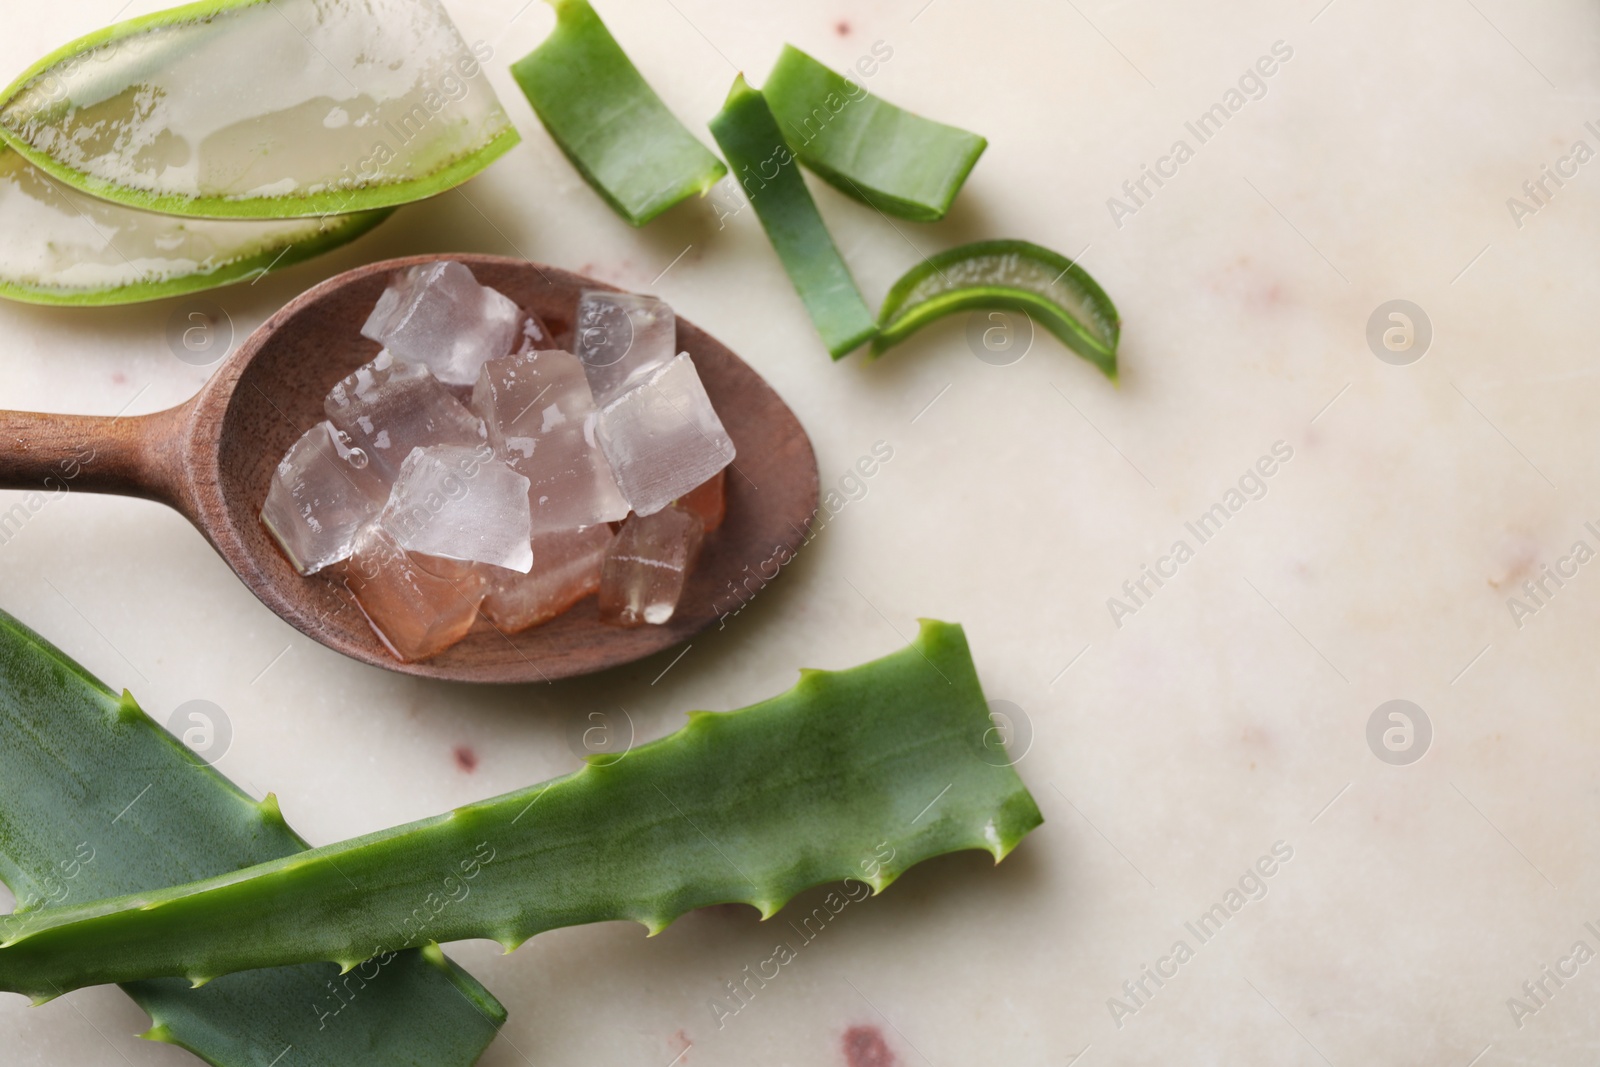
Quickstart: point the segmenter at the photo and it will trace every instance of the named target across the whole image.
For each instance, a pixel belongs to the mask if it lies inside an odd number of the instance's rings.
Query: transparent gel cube
[[[414,448],[435,445],[475,446],[485,439],[481,421],[435,379],[426,366],[404,362],[385,349],[376,358],[335,385],[324,400],[326,418],[367,455],[378,471],[391,481],[398,477],[401,465]]]
[[[308,575],[351,556],[359,529],[378,515],[389,495],[389,483],[370,461],[368,456],[330,423],[324,420],[302,435],[278,463],[260,517],[299,574]]]
[[[352,595],[374,631],[390,651],[403,661],[417,661],[439,653],[464,637],[474,623],[487,586],[481,568],[458,565],[453,578],[440,577],[422,565],[424,561],[406,552],[382,526],[373,522],[362,529],[351,557],[333,571]]]
[[[668,622],[674,615],[701,545],[704,525],[698,515],[670,506],[650,516],[630,515],[605,555],[600,588],[599,609],[601,621],[627,627]]]
[[[644,517],[655,513],[708,480],[735,459],[735,447],[714,410],[688,354],[683,352],[605,406],[600,413],[600,441],[624,496],[634,512]]]
[[[591,290],[579,296],[572,350],[581,360],[597,405],[602,407],[676,355],[676,316],[666,302],[644,295]]]
[[[630,511],[597,438],[598,417],[585,374],[576,356],[555,349],[497,359],[483,366],[470,404],[483,419],[492,445],[506,465],[528,479],[532,529],[536,532],[555,532],[620,520]]]
[[[487,568],[488,591],[481,610],[503,633],[516,633],[552,619],[600,588],[603,559],[615,536],[608,525],[603,524],[575,530],[535,534],[532,541],[534,561],[531,571],[525,575],[498,568]]]
[[[473,448],[447,445],[415,448],[406,459],[379,519],[383,527],[405,551],[455,560],[490,564],[526,574],[533,564],[528,503],[528,480],[497,460],[486,442]]]
[[[401,360],[425,365],[446,385],[471,386],[484,362],[510,353],[519,342],[527,319],[515,303],[496,290],[480,285],[468,267],[452,260],[418,265],[396,275],[361,330],[363,335],[381,344]]]

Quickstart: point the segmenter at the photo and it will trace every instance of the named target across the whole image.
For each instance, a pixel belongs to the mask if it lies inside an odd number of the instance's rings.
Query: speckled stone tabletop
[[[255,796],[275,791],[291,824],[319,844],[421,817],[573,769],[571,726],[588,708],[626,706],[641,738],[675,730],[687,709],[732,709],[788,687],[798,667],[844,667],[900,647],[922,615],[965,623],[988,696],[1011,704],[1013,757],[1047,819],[999,868],[978,852],[931,861],[846,911],[732,1014],[724,982],[771,956],[782,931],[740,907],[692,913],[655,938],[623,922],[544,934],[508,957],[487,941],[449,946],[511,1011],[484,1065],[1416,1064],[1450,1067],[1589,1063],[1600,1040],[1600,720],[1595,709],[1600,533],[1594,294],[1600,281],[1600,7],[1575,0],[1116,2],[604,0],[601,13],[671,107],[700,133],[740,68],[758,83],[786,40],[839,68],[886,50],[867,88],[897,103],[986,134],[991,144],[949,218],[935,225],[892,222],[812,181],[821,209],[871,302],[924,254],[970,239],[1022,236],[1080,258],[1117,301],[1125,321],[1118,388],[1041,330],[1019,359],[978,358],[965,317],[941,323],[879,361],[830,363],[750,212],[731,183],[635,232],[588,190],[540,127],[506,71],[553,23],[543,3],[450,0],[465,37],[493,48],[487,72],[525,140],[464,190],[412,206],[341,252],[214,294],[240,339],[299,290],[363,261],[438,250],[519,254],[658,295],[747,358],[787,400],[814,438],[824,484],[845,501],[814,542],[727,628],[607,675],[545,686],[486,688],[420,682],[340,658],[266,612],[181,517],[148,503],[69,493],[2,537],[0,603],[164,721],[193,699],[220,707],[232,737],[217,766]],[[154,411],[188,399],[213,370],[176,359],[165,337],[182,301],[78,312],[0,304],[0,405],[100,414]],[[134,1039],[145,1019],[117,989],[96,987],[36,1008],[0,997],[1,1061],[25,1067],[183,1064],[188,1053]],[[157,4],[13,4],[0,45],[3,79],[72,37]],[[851,473],[876,448],[893,453],[868,479]]]

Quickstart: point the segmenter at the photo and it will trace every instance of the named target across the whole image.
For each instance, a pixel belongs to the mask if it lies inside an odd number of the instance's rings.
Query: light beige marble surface
[[[709,1006],[727,978],[769,955],[775,934],[748,914],[695,913],[652,940],[628,923],[553,932],[506,957],[485,942],[451,948],[511,1009],[485,1064],[844,1064],[847,1027],[877,1029],[894,1064],[1573,1064],[1591,1061],[1600,1038],[1600,962],[1586,963],[1533,1013],[1507,1007],[1600,927],[1600,725],[1594,706],[1600,563],[1590,562],[1519,626],[1507,600],[1600,526],[1595,293],[1600,282],[1600,162],[1587,163],[1538,211],[1516,220],[1506,202],[1600,125],[1600,9],[1579,0],[1336,0],[738,3],[727,0],[605,0],[600,10],[670,105],[696,128],[718,108],[737,65],[759,81],[785,40],[843,67],[882,40],[894,53],[868,87],[903,105],[986,133],[991,145],[947,222],[896,225],[814,183],[822,209],[871,301],[923,253],[983,236],[1024,236],[1085,259],[1125,316],[1120,389],[1043,335],[1021,362],[998,368],[973,358],[959,320],[931,330],[878,363],[829,363],[748,210],[720,225],[711,200],[633,232],[588,191],[539,127],[504,68],[543,38],[553,16],[525,0],[453,0],[465,37],[493,45],[490,75],[526,140],[464,191],[409,208],[352,248],[217,296],[242,336],[301,288],[361,261],[432,250],[519,253],[659,294],[740,352],[783,393],[812,434],[826,484],[882,439],[895,456],[777,584],[725,631],[704,634],[664,677],[673,652],[607,676],[541,688],[477,689],[417,682],[345,660],[305,640],[255,602],[184,520],[151,504],[77,495],[50,505],[0,548],[2,604],[161,718],[192,698],[225,708],[236,737],[219,767],[256,795],[275,790],[291,823],[317,844],[420,817],[572,769],[568,725],[596,703],[629,707],[644,738],[674,730],[687,708],[731,709],[789,686],[799,666],[842,667],[898,647],[922,614],[965,623],[989,694],[1023,708],[1034,739],[1018,766],[1048,819],[998,870],[977,853],[931,862],[844,916],[721,1030]],[[0,306],[0,405],[103,414],[152,411],[188,398],[209,373],[174,359],[163,337],[171,302],[97,313]],[[186,1053],[133,1040],[142,1016],[116,989],[91,989],[37,1009],[0,997],[1,1061],[26,1067],[183,1064]],[[0,40],[0,78],[116,15],[117,0],[13,7]],[[1423,307],[1435,334],[1425,357],[1406,367],[1380,362],[1364,339],[1369,314],[1393,298]],[[1421,761],[1393,767],[1368,749],[1368,717],[1397,697],[1424,708],[1434,735]],[[1279,441],[1293,457],[1203,546],[1184,530]],[[1206,144],[1184,129],[1278,41],[1293,54]],[[1277,844],[1293,857],[1205,944],[1186,929]],[[1106,201],[1182,138],[1195,153],[1119,228]],[[1118,626],[1106,602],[1183,537],[1196,554]],[[1193,957],[1136,1002],[1122,991],[1182,939]]]

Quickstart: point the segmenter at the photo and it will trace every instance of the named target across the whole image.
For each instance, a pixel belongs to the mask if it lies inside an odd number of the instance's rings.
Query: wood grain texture
[[[818,511],[819,479],[811,442],[791,410],[755,371],[714,338],[680,317],[676,345],[691,354],[702,381],[739,454],[727,476],[727,518],[708,538],[676,614],[667,625],[623,629],[600,624],[594,596],[547,624],[506,636],[482,618],[463,642],[428,660],[402,664],[383,648],[346,592],[327,578],[298,576],[257,518],[277,462],[298,437],[323,417],[322,400],[333,384],[375,356],[379,346],[359,336],[360,327],[395,271],[446,257],[469,265],[481,283],[497,289],[546,322],[559,344],[568,343],[579,292],[613,287],[563,270],[500,256],[464,255],[412,257],[367,265],[330,279],[296,298],[257,329],[189,403],[154,415],[113,419],[0,411],[0,488],[49,488],[45,480],[88,450],[72,489],[145,497],[169,504],[187,516],[260,600],[301,632],[338,652],[382,668],[439,679],[503,683],[557,680],[629,663],[680,643],[739,606],[738,584],[797,551]]]

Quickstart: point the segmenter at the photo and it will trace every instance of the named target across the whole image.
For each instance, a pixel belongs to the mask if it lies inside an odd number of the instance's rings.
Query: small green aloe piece
[[[833,359],[841,359],[876,333],[875,321],[830,235],[775,118],[761,92],[753,89],[738,75],[722,111],[710,121],[710,128],[750,201],[768,237]]]
[[[468,47],[438,0],[209,0],[113,25],[73,42],[37,63],[0,95],[0,136],[51,176],[96,197],[141,209],[202,217],[288,218],[359,212],[419,200],[464,182],[514,145],[519,137],[481,71],[488,46]]]
[[[199,219],[144,211],[75,192],[29,163],[21,154],[0,143],[0,293],[0,297],[37,304],[92,306],[133,303],[218,287],[287,267],[358,238],[388,217],[392,208],[322,219],[236,220]]]
[[[511,67],[514,78],[558,146],[597,193],[628,223],[639,227],[691,195],[702,195],[727,173],[725,166],[675,118],[623,51],[587,0],[549,0],[556,12],[557,25],[545,42]]]
[[[126,692],[119,698],[64,654],[12,617],[0,611],[0,877],[18,897],[18,912],[0,918],[0,938],[68,903],[151,890],[303,852],[307,845],[286,825],[272,796],[255,803],[151,720]],[[124,983],[124,989],[152,1018],[146,1037],[181,1046],[218,1067],[284,1067],[469,1067],[495,1036],[506,1012],[486,990],[435,948],[392,953],[344,976],[330,963],[310,963],[226,975],[198,990],[180,978],[155,978]],[[41,1000],[54,995],[47,985],[37,993]]]
[[[879,892],[908,867],[933,856],[969,848],[987,851],[998,861],[1043,819],[1013,767],[992,748],[994,726],[960,626],[925,620],[911,646],[862,666],[837,672],[805,671],[793,690],[743,710],[720,714],[694,712],[678,732],[618,756],[593,757],[576,774],[411,824],[184,885],[49,909],[0,940],[0,989],[44,997],[89,984],[168,975],[201,981],[237,970],[327,959],[352,969],[377,954],[424,941],[490,937],[511,949],[542,930],[606,920],[633,920],[655,934],[688,909],[724,902],[749,902],[766,918],[804,888],[848,879]]]
[[[1110,298],[1088,273],[1067,257],[1023,240],[994,240],[954,247],[926,259],[893,284],[879,315],[880,328],[872,347],[876,356],[934,320],[962,309],[987,308],[1019,310],[1040,322],[1070,348],[1098,367],[1113,382],[1117,377],[1117,349],[1120,336],[1120,317]]]
[[[762,91],[800,161],[839,190],[888,214],[915,221],[933,221],[943,218],[988,142],[979,135],[915,115],[868,93],[859,83],[842,76],[795,47],[786,44]]]

